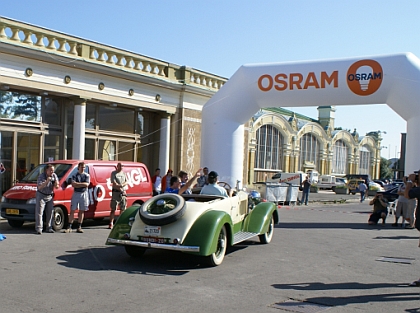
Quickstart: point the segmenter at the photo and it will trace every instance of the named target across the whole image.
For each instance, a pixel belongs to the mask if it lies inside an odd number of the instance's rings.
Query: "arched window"
[[[368,174],[370,173],[369,168],[370,170],[370,155],[371,153],[367,145],[363,145],[360,150],[359,161],[359,174]]]
[[[333,147],[332,169],[332,173],[337,174],[346,174],[347,167],[348,149],[343,140],[342,141],[341,139],[336,141]]]
[[[279,131],[274,127],[270,125],[264,125],[258,129],[256,133],[256,151],[254,169],[259,169],[282,170],[282,151],[283,137]]]
[[[319,148],[318,142],[316,137],[313,135],[308,133],[303,135],[300,140],[300,168],[301,170],[305,170],[310,166],[314,167],[314,169],[317,169],[318,162]]]

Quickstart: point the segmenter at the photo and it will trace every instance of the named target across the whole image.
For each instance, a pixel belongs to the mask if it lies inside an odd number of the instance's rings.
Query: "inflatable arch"
[[[204,105],[202,113],[202,134],[201,163],[219,172],[220,179],[234,185],[244,177],[244,125],[260,108],[271,107],[290,107],[338,105],[386,104],[407,122],[407,144],[405,165],[406,175],[420,168],[417,153],[420,153],[420,60],[410,53],[392,55],[331,60],[248,65],[241,66],[219,91]],[[372,112],[372,119],[381,117]]]

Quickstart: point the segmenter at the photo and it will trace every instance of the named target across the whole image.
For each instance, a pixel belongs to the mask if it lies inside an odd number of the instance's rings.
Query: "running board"
[[[234,245],[238,243],[254,237],[258,235],[258,233],[244,232],[239,232],[235,234],[234,233],[233,243]]]

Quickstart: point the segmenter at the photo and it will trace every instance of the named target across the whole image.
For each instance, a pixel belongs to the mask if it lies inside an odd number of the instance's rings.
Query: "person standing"
[[[35,228],[36,234],[42,235],[43,223],[43,214],[45,209],[46,215],[46,221],[47,225],[46,230],[50,233],[54,233],[51,223],[52,223],[53,211],[53,202],[54,188],[59,188],[59,180],[57,176],[54,172],[54,166],[51,164],[47,164],[44,170],[44,172],[39,175],[37,181],[36,203],[35,212],[35,220],[36,218]]]
[[[309,176],[306,176],[305,180],[301,183],[302,189],[302,197],[300,203],[301,204],[303,204],[304,203],[307,207],[308,203],[309,196],[311,184],[309,180]]]
[[[360,193],[360,203],[362,203],[365,199],[366,192],[368,189],[367,185],[366,185],[365,181],[363,181],[359,184],[358,188]]]
[[[391,225],[394,227],[398,227],[398,221],[401,216],[402,218],[402,222],[401,227],[405,227],[405,215],[407,211],[408,204],[408,200],[405,196],[405,192],[407,180],[407,176],[403,176],[403,184],[401,184],[398,188],[397,194],[398,194],[397,204],[395,210],[395,222]]]
[[[167,174],[164,176],[163,177],[161,183],[161,192],[164,192],[169,185],[170,187],[170,182],[172,175],[173,172],[172,169],[168,169]]]
[[[152,178],[153,192],[153,196],[160,194],[161,190],[161,183],[160,168],[158,168],[155,170],[155,174]]]
[[[108,229],[112,229],[116,210],[118,205],[120,210],[120,215],[126,208],[126,195],[125,188],[127,184],[126,175],[123,171],[123,165],[119,162],[117,165],[117,169],[111,173],[112,192],[111,205],[110,221]]]
[[[65,232],[69,234],[72,230],[72,226],[74,219],[75,210],[79,209],[78,220],[78,224],[77,233],[83,233],[82,226],[83,221],[84,217],[84,212],[88,210],[89,202],[88,191],[88,187],[90,183],[90,175],[84,171],[86,166],[84,162],[80,162],[78,165],[78,172],[72,176],[72,184],[74,191],[71,200],[71,210],[69,220],[69,225]]]

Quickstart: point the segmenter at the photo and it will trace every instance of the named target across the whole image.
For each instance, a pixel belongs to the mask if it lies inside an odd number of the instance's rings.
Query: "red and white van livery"
[[[85,214],[85,218],[90,219],[101,219],[110,216],[110,205],[112,185],[110,178],[111,172],[115,170],[118,162],[124,164],[123,171],[126,175],[128,184],[126,192],[127,194],[127,207],[134,205],[140,205],[152,197],[152,185],[150,175],[146,166],[141,163],[125,161],[110,161],[84,160],[86,166],[85,171],[90,174],[90,184],[88,188],[89,200],[90,200],[89,209]],[[38,176],[43,172],[47,163],[38,166],[4,194],[1,200],[0,207],[2,217],[7,219],[9,224],[13,227],[21,227],[25,221],[35,221],[36,185]],[[80,160],[58,160],[49,163],[54,165],[56,173],[60,181],[60,188],[54,190],[54,213],[53,228],[58,231],[67,225],[73,188],[68,182],[71,177],[78,171],[77,167]],[[119,215],[118,209],[115,216]]]

